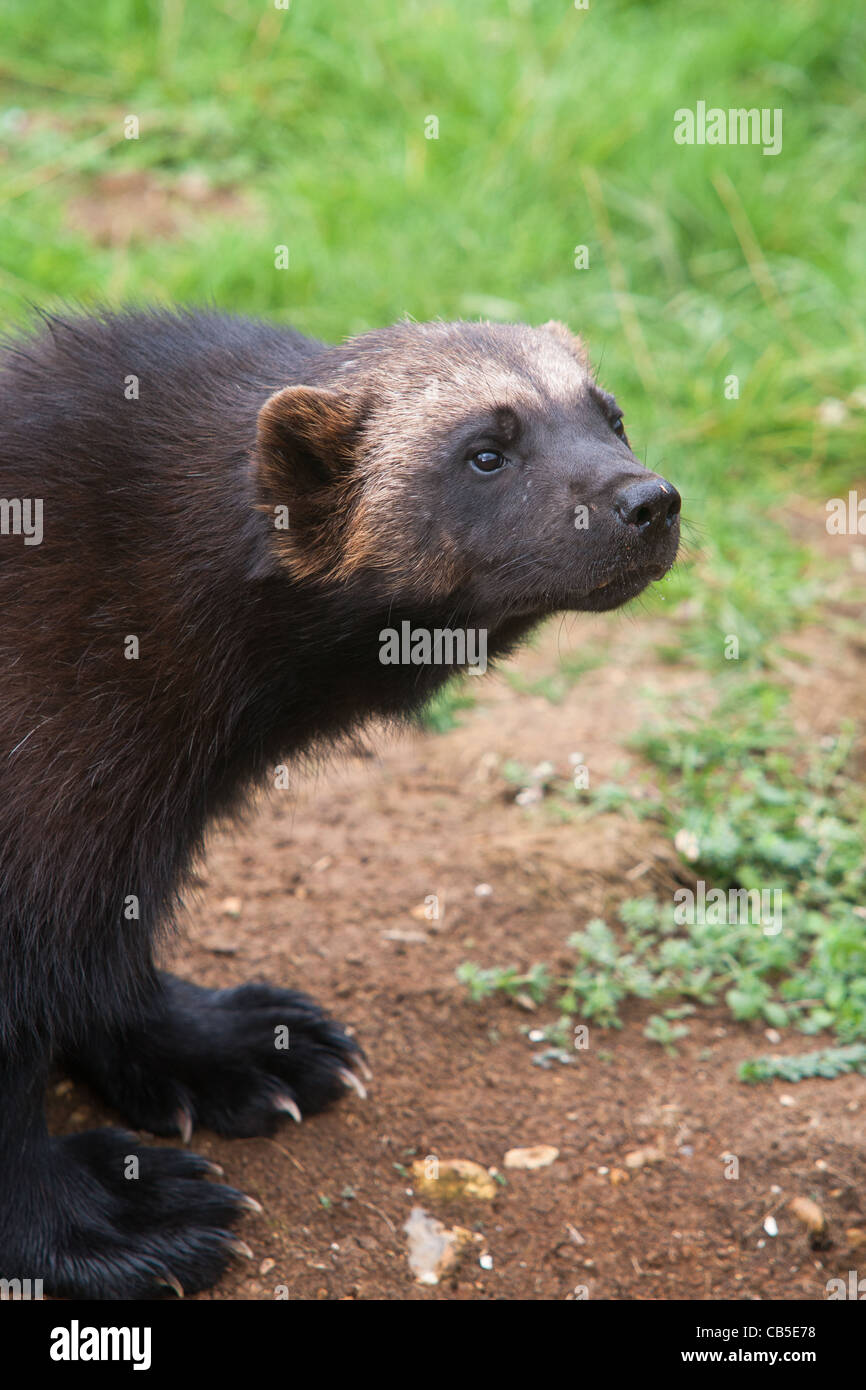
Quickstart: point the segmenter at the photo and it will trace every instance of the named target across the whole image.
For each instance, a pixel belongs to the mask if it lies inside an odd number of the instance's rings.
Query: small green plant
[[[854,1044],[843,1048],[829,1048],[796,1056],[762,1057],[745,1062],[740,1066],[738,1075],[741,1080],[754,1083],[778,1079],[793,1083],[818,1077],[833,1078],[849,1072],[859,1072],[866,1075],[866,1044]]]
[[[533,966],[530,971],[521,974],[516,967],[484,969],[469,961],[458,966],[456,973],[458,980],[466,986],[473,1002],[478,1002],[500,991],[512,998],[524,992],[535,1003],[544,1002],[550,986],[549,970],[543,965]]]
[[[650,1016],[644,1028],[644,1034],[647,1038],[661,1044],[670,1055],[676,1054],[676,1042],[689,1034],[688,1025],[677,1021],[694,1012],[694,1006],[686,1005],[681,1007],[667,1010],[661,1015],[655,1014]]]
[[[558,978],[536,965],[531,973],[538,1004],[555,985],[560,1019],[546,1030],[546,1040],[560,1046],[575,1017],[609,1029],[622,1027],[625,1002],[635,998],[665,1005],[646,1020],[644,1034],[671,1052],[689,1030],[681,1020],[698,1004],[724,1002],[734,1019],[814,1034],[829,1030],[843,1046],[866,1039],[866,873],[863,848],[866,838],[866,798],[848,771],[854,740],[850,727],[799,754],[784,714],[784,693],[763,679],[727,693],[709,719],[678,720],[640,735],[633,743],[654,766],[658,792],[642,796],[608,783],[586,799],[593,811],[621,809],[656,818],[685,855],[688,872],[724,894],[725,910],[692,914],[695,920],[677,922],[673,896],[666,902],[649,895],[620,903],[616,925],[595,917],[568,938],[575,965]],[[516,966],[505,971],[464,964],[457,973],[476,999],[497,991],[513,996],[527,987]],[[779,921],[756,920],[752,912],[727,911],[733,892],[758,889],[778,894]],[[519,784],[527,770],[515,763],[502,767],[506,779]],[[822,1054],[824,1070],[849,1055],[843,1047]],[[571,798],[574,789],[556,779],[549,785],[554,797]],[[792,1076],[805,1063],[793,1057]]]
[[[476,702],[475,697],[468,690],[465,682],[458,679],[451,682],[438,692],[419,714],[419,722],[425,729],[438,734],[444,734],[458,727],[461,721],[457,718],[459,712],[474,708]]]

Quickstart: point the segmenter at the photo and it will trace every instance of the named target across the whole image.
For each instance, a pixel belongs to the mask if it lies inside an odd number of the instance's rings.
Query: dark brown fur
[[[43,543],[0,535],[0,1086],[0,1277],[44,1278],[47,1292],[102,1297],[146,1296],[161,1284],[203,1288],[220,1275],[241,1197],[205,1182],[193,1155],[150,1149],[115,1130],[55,1139],[46,1135],[40,1097],[51,1060],[60,1055],[138,1127],[171,1134],[204,1122],[226,1133],[267,1133],[282,1109],[312,1113],[338,1096],[357,1047],[303,996],[265,986],[213,994],[159,975],[152,960],[210,821],[229,812],[283,760],[332,746],[372,716],[401,719],[419,710],[452,668],[382,666],[379,633],[407,618],[417,627],[483,627],[491,656],[508,651],[544,615],[564,608],[614,608],[671,565],[677,548],[677,502],[657,513],[659,482],[636,461],[616,423],[616,404],[594,385],[583,348],[561,325],[400,324],[332,349],[276,327],[218,315],[156,312],[55,319],[7,346],[0,360],[0,497],[43,500]],[[291,1052],[276,1056],[272,1036],[281,1023],[291,1028]],[[124,1155],[141,1159],[141,1181],[122,1182]],[[490,474],[478,472],[484,452],[506,460]],[[651,522],[631,495],[649,485]],[[590,525],[576,529],[574,506],[586,507]],[[127,637],[138,638],[139,659],[125,658]],[[128,399],[123,385],[134,374],[139,398]],[[288,529],[274,525],[280,507],[288,507]]]

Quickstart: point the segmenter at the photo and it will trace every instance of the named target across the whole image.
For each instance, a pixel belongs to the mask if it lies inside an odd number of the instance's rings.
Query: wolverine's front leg
[[[133,1299],[203,1291],[218,1280],[234,1253],[250,1253],[232,1232],[245,1208],[258,1209],[258,1204],[240,1192],[206,1179],[220,1172],[213,1163],[188,1151],[143,1145],[137,1137],[118,1129],[103,1129],[63,1136],[48,1135],[43,1112],[43,1092],[48,1070],[48,1057],[0,1053],[0,1280],[40,1280],[45,1294],[56,1298]]]
[[[159,1135],[180,1134],[187,1140],[196,1126],[206,1126],[225,1136],[247,1137],[272,1133],[281,1115],[289,1114],[297,1120],[322,1110],[352,1087],[364,1095],[363,1086],[351,1067],[367,1071],[358,1045],[305,995],[264,984],[247,984],[232,989],[210,990],[167,974],[159,974],[143,1016],[126,1028],[90,1028],[67,1052],[65,1061],[71,1073],[85,1080],[133,1125]]]

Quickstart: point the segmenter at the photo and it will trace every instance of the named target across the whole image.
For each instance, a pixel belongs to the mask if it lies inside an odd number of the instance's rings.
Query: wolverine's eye
[[[484,449],[470,456],[469,462],[476,471],[486,474],[494,472],[504,467],[507,461],[504,455],[497,451]]]

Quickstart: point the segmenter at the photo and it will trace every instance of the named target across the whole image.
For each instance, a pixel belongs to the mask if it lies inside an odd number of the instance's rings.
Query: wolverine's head
[[[461,322],[399,325],[360,336],[313,359],[308,385],[286,387],[269,398],[260,411],[256,457],[260,509],[287,508],[288,525],[273,532],[279,562],[298,578],[340,583],[362,575],[398,603],[437,599],[494,624],[500,617],[617,608],[671,568],[678,549],[680,497],[671,483],[644,468],[631,451],[617,401],[596,384],[583,344],[558,322],[541,327]]]

